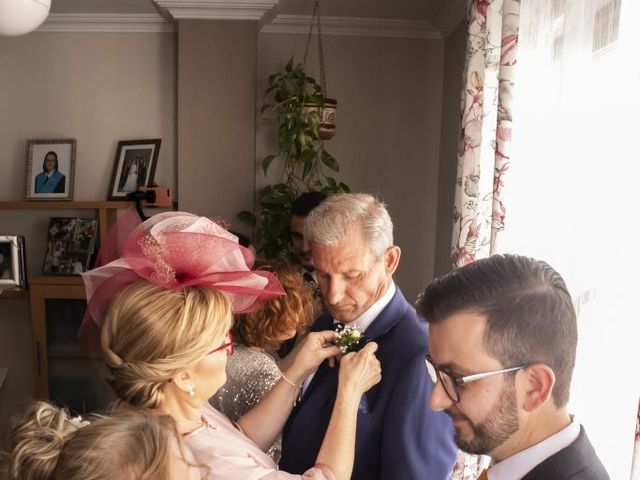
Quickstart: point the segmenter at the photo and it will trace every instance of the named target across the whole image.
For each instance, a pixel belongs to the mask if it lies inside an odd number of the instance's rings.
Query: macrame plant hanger
[[[324,61],[324,53],[322,41],[320,14],[320,0],[315,0],[309,31],[306,43],[303,61],[303,70],[305,70],[313,32],[315,24],[317,32],[316,34],[318,47],[318,60],[319,64],[321,88],[324,101],[323,105],[319,106],[320,123],[319,136],[321,140],[327,140],[331,138],[335,135],[335,121],[337,105],[337,100],[327,97],[327,86]]]
[[[320,77],[323,96],[327,98],[326,87],[326,80],[324,64],[324,54],[322,40],[320,17],[320,0],[315,0],[309,31],[306,43],[303,61],[303,70],[305,70],[310,47],[314,26],[317,25],[318,60],[319,61]]]

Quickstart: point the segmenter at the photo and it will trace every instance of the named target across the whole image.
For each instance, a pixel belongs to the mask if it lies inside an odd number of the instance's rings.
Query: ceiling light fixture
[[[51,4],[51,0],[0,0],[0,35],[11,36],[16,36],[25,34],[34,30],[43,23],[48,16]]]

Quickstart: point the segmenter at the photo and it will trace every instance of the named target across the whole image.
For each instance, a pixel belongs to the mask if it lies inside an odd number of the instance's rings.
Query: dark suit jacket
[[[567,447],[561,450],[538,465],[521,479],[523,480],[611,480],[605,469],[598,458],[589,440],[583,427],[581,426],[580,433],[577,439]]]
[[[446,414],[433,412],[428,406],[428,398],[433,387],[424,362],[428,339],[425,322],[419,322],[414,310],[398,289],[391,301],[365,332],[364,340],[374,340],[380,345],[376,354],[381,363],[382,380],[362,397],[358,411],[355,461],[352,480],[444,480],[452,470],[456,454],[451,423]],[[325,361],[319,368],[298,406],[294,409],[284,429],[280,466],[283,471],[301,474],[314,464],[330,419],[337,389],[337,368],[330,369]],[[333,321],[329,315],[323,315],[312,326],[313,331],[332,329]]]

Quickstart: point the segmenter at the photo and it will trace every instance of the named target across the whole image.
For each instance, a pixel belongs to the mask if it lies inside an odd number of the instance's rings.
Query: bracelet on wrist
[[[299,385],[291,380],[287,377],[286,377],[284,373],[281,373],[281,377],[284,381],[290,385],[295,388],[300,388],[300,385]]]

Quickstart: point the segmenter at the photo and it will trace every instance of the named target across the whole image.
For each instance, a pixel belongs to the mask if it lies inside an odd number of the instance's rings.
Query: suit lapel
[[[326,360],[319,367],[304,394],[299,409],[310,411],[315,411],[328,402],[334,403],[337,387],[338,373],[338,367],[330,368]],[[375,340],[387,334],[404,316],[412,308],[397,287],[396,292],[389,303],[367,329],[364,336],[364,342]],[[318,331],[329,330],[333,328],[333,320],[330,315],[324,314],[311,326],[311,331]],[[370,409],[374,407],[376,402],[376,387],[373,387],[367,394]]]
[[[411,308],[400,291],[400,289],[396,287],[396,292],[389,303],[367,329],[364,336],[365,341],[372,341],[387,334],[403,317],[407,311]]]
[[[595,462],[597,457],[583,427],[581,425],[579,436],[574,442],[542,462],[523,477],[522,480],[545,480],[550,478],[561,480],[572,478],[578,472],[589,466]]]

